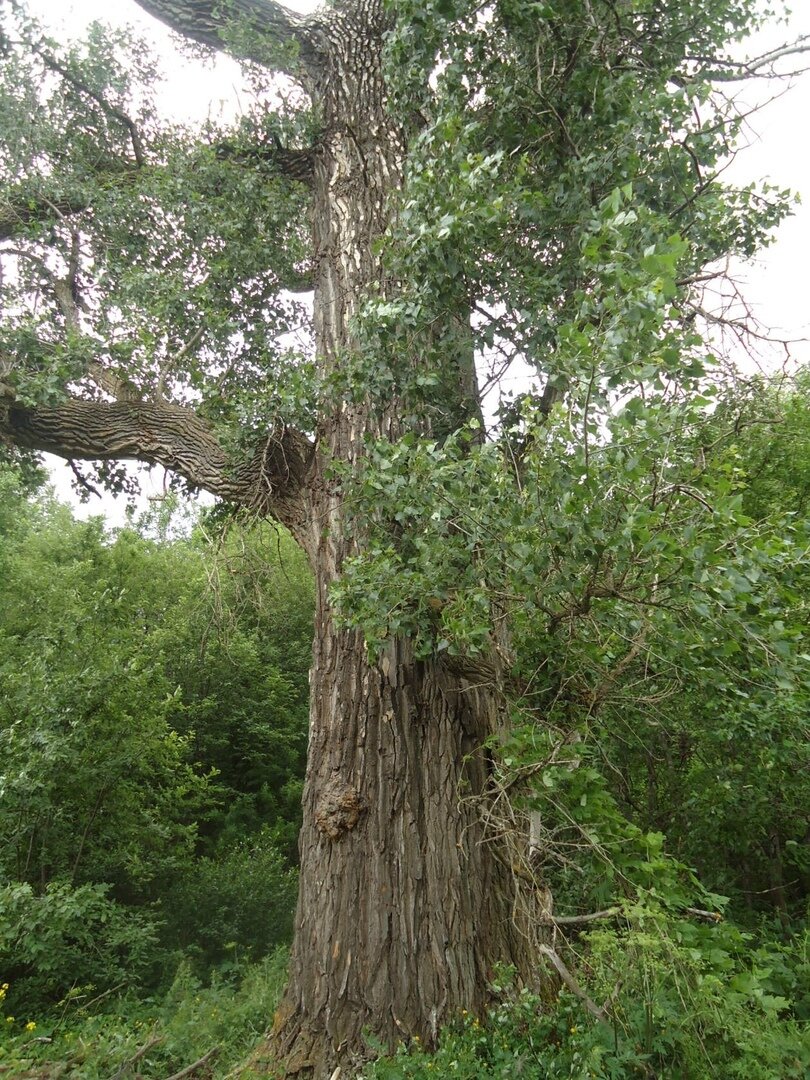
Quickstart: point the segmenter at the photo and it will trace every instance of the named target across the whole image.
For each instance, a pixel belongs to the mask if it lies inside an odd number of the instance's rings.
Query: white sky
[[[743,267],[739,275],[757,317],[780,337],[795,339],[810,337],[810,271],[808,267],[810,235],[810,73],[752,118],[748,149],[739,155],[726,175],[738,183],[766,178],[803,196],[803,205],[778,229],[775,242],[754,264]],[[129,24],[150,40],[167,61],[167,78],[158,99],[166,113],[192,121],[239,111],[241,101],[247,102],[236,63],[220,57],[212,69],[175,53],[166,30],[129,0],[28,0],[31,11],[57,33],[79,38],[90,22],[96,19],[120,26]],[[797,0],[803,9],[792,16],[789,25],[773,26],[758,36],[749,53],[763,53],[803,34],[810,35],[810,2]],[[123,520],[124,502],[104,498],[77,508],[81,516],[103,512],[112,525]],[[762,101],[775,87],[762,80],[745,87],[741,94],[746,103]],[[69,470],[54,459],[54,480],[61,496],[72,499]],[[810,344],[799,341],[794,350],[794,355],[810,362]],[[292,0],[288,5],[299,10],[311,10],[317,3]],[[163,470],[152,470],[156,492],[162,488]]]

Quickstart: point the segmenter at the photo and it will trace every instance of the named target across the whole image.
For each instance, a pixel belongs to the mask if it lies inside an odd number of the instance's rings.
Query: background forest
[[[311,583],[295,545],[269,527],[206,532],[205,523],[180,519],[172,499],[110,537],[101,518],[79,523],[41,487],[6,469],[0,475],[0,710],[2,826],[0,830],[0,968],[4,990],[4,1066],[9,1053],[51,1047],[64,1054],[76,1018],[98,1014],[97,1026],[77,1036],[97,1058],[101,1076],[128,1055],[120,1034],[112,1017],[148,993],[154,1006],[171,986],[191,1011],[201,981],[231,987],[258,961],[275,989],[283,969],[273,952],[289,939],[296,888],[295,871],[301,780],[306,746],[307,678],[311,640]],[[204,999],[208,1032],[233,1023],[232,1002],[215,1024],[219,990]],[[243,1024],[263,1025],[268,1014],[266,996],[253,997]],[[80,1075],[96,1075],[78,1052],[72,1051]],[[133,1021],[139,1030],[147,1023],[140,1005]]]
[[[219,1076],[241,1063],[264,1028],[282,984],[295,897],[296,831],[304,753],[312,601],[309,574],[293,542],[270,526],[180,513],[172,497],[112,534],[98,518],[81,523],[49,494],[39,475],[7,464],[0,475],[0,709],[2,824],[0,828],[0,966],[5,984],[0,1069],[13,1076],[164,1077],[217,1049],[201,1068]],[[373,1077],[680,1076],[801,1077],[810,1065],[810,946],[805,923],[810,886],[807,656],[801,653],[809,591],[806,563],[810,490],[810,394],[804,379],[739,389],[736,443],[727,447],[720,472],[734,488],[738,519],[780,567],[732,583],[745,603],[778,606],[780,629],[763,661],[714,627],[716,654],[690,673],[690,689],[662,693],[651,671],[647,693],[633,670],[611,693],[587,737],[555,760],[542,750],[528,707],[514,729],[511,765],[541,774],[543,799],[532,804],[548,833],[545,873],[562,911],[602,912],[605,919],[560,924],[558,948],[570,981],[551,1002],[515,988],[504,970],[489,1023],[461,1016],[432,1055],[412,1043],[371,1067]],[[573,625],[553,678],[557,719],[584,706],[564,690],[594,659],[598,642],[585,618]],[[670,655],[656,654],[659,668],[679,669],[694,644],[670,634]],[[526,639],[520,661],[528,671],[536,662],[537,643]],[[762,664],[780,664],[778,694]]]

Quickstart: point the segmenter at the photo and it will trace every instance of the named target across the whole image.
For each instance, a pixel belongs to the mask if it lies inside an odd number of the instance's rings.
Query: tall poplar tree
[[[113,488],[129,483],[117,464],[126,458],[163,466],[194,488],[285,525],[310,558],[317,594],[300,886],[289,987],[275,1021],[273,1051],[290,1072],[329,1077],[364,1055],[364,1031],[390,1045],[405,1036],[434,1041],[441,1023],[460,1009],[481,1012],[494,965],[511,964],[528,981],[535,971],[534,931],[551,909],[547,886],[527,905],[512,850],[487,828],[486,809],[514,689],[510,629],[538,616],[551,633],[602,598],[658,605],[667,581],[610,570],[611,534],[591,536],[584,582],[537,587],[535,541],[552,562],[565,556],[567,514],[589,515],[580,495],[617,405],[633,397],[636,421],[657,403],[676,412],[698,391],[706,349],[695,329],[702,283],[728,255],[751,256],[786,210],[785,195],[766,189],[726,190],[719,177],[742,119],[723,88],[746,75],[769,74],[784,51],[743,65],[727,50],[757,23],[754,0],[403,0],[339,0],[305,16],[269,0],[141,0],[139,5],[188,41],[241,58],[261,85],[256,105],[229,134],[209,128],[197,135],[158,124],[149,101],[150,61],[136,48],[122,64],[124,42],[94,29],[88,46],[59,47],[18,12],[3,28],[3,185],[0,212],[5,301],[0,360],[0,435],[13,447],[62,455],[88,485],[87,463]],[[530,390],[487,427],[481,399],[518,359],[536,374]],[[668,477],[649,499],[701,511],[694,484]],[[312,291],[311,350],[291,348],[289,335],[306,315],[295,294]],[[556,473],[538,466],[540,452],[556,455]],[[612,487],[604,505],[625,505]],[[675,453],[666,468],[687,468]]]

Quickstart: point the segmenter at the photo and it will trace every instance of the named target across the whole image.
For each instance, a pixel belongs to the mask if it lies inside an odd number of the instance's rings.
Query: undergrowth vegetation
[[[227,976],[215,973],[204,981],[194,974],[190,963],[181,963],[168,989],[152,996],[118,990],[115,997],[96,994],[95,984],[77,985],[48,1011],[37,1016],[3,1017],[4,1029],[0,1035],[0,1073],[21,1080],[24,1076],[44,1080],[108,1080],[112,1077],[139,1075],[144,1080],[162,1080],[205,1058],[207,1075],[224,1076],[236,1068],[240,1077],[250,1076],[248,1070],[239,1068],[266,1029],[278,1001],[286,974],[287,951],[280,948],[253,965],[234,966]]]
[[[0,1075],[99,1079],[127,1073],[163,1079],[213,1050],[209,1068],[220,1076],[239,1063],[269,1024],[283,979],[297,888],[295,843],[306,732],[307,673],[311,628],[311,583],[294,546],[271,530],[233,527],[210,540],[205,520],[187,521],[169,501],[113,534],[98,519],[80,523],[41,486],[40,479],[5,467],[0,472],[0,909]]]

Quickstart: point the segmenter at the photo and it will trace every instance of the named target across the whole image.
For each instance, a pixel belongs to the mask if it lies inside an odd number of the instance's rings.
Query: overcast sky
[[[739,154],[726,175],[737,183],[766,178],[803,196],[804,205],[778,230],[774,244],[751,265],[743,268],[739,275],[758,318],[780,337],[799,339],[810,336],[810,273],[807,266],[810,247],[810,142],[806,136],[810,125],[810,73],[751,119],[746,152]],[[96,19],[120,26],[131,25],[153,42],[157,50],[166,58],[167,78],[159,96],[165,112],[190,120],[238,112],[244,100],[237,66],[223,57],[211,69],[175,54],[167,31],[129,0],[28,0],[31,11],[61,35],[81,36],[89,23]],[[749,51],[751,55],[767,51],[801,35],[810,35],[810,2],[799,0],[803,10],[794,14],[788,26],[774,24],[756,38]],[[759,80],[744,88],[741,95],[747,104],[757,104],[773,94],[775,86]],[[112,522],[120,522],[124,508],[105,499],[103,508],[97,499],[79,511],[84,515],[104,511]],[[69,476],[65,468],[55,477],[60,495],[69,496]],[[794,349],[795,355],[810,362],[810,346],[800,340]],[[300,0],[287,4],[299,10],[310,10],[317,4]],[[153,470],[157,486],[162,486],[162,470]]]

